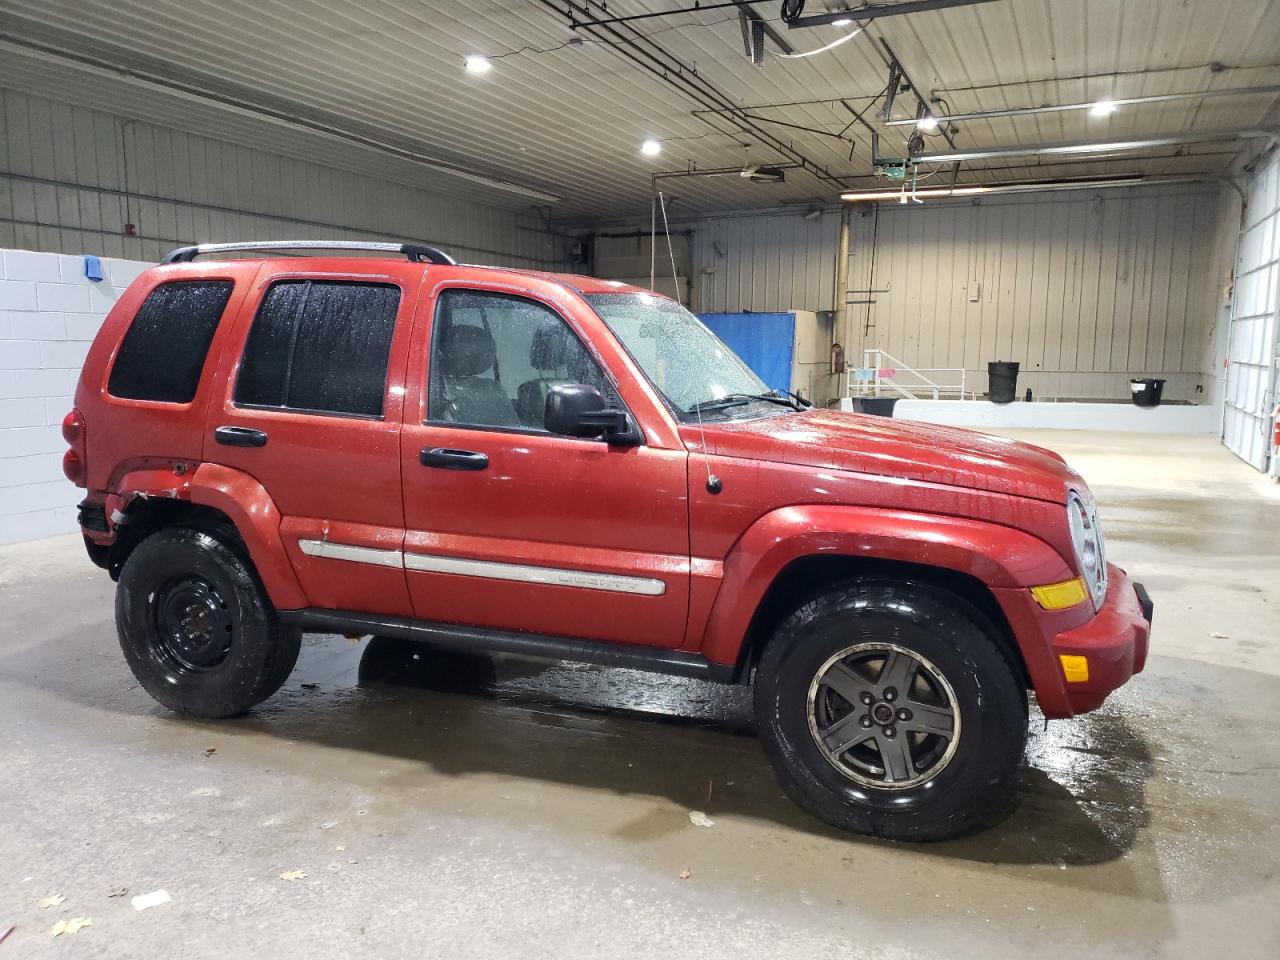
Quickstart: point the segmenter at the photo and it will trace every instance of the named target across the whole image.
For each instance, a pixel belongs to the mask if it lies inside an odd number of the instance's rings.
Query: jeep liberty
[[[337,241],[290,241],[181,247],[136,280],[115,304],[90,349],[64,430],[66,477],[87,491],[78,514],[89,556],[118,582],[115,614],[123,653],[140,684],[167,709],[203,718],[232,717],[273,695],[295,666],[302,631],[400,637],[432,646],[570,659],[752,686],[759,736],[783,788],[801,806],[836,827],[904,840],[943,839],[996,823],[1010,808],[1028,726],[1028,689],[1048,719],[1090,712],[1145,664],[1152,613],[1146,591],[1107,560],[1093,497],[1083,479],[1047,449],[962,430],[820,409],[770,388],[689,312],[671,299],[611,280],[458,264],[434,247]]]

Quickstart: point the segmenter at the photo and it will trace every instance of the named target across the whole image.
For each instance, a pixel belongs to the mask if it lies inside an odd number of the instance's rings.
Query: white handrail
[[[848,383],[848,395],[853,398],[867,396],[880,397],[886,388],[906,399],[920,399],[919,393],[926,393],[936,400],[945,395],[953,395],[962,400],[976,397],[967,390],[965,368],[912,368],[880,348],[866,348],[863,357],[863,369],[875,371],[869,379],[850,379]],[[900,373],[917,379],[918,383],[903,384],[896,379]],[[891,377],[881,376],[880,370],[892,368],[895,374]],[[938,375],[950,374],[956,379],[949,382]]]

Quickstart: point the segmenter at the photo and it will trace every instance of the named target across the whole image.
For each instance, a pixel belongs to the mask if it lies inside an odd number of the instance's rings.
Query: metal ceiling
[[[852,119],[857,110],[879,134],[881,154],[904,156],[912,128],[880,124],[876,99],[887,83],[886,42],[925,96],[941,97],[937,112],[955,115],[1280,83],[1280,0],[1003,0],[875,19],[860,36],[827,53],[793,61],[766,54],[762,67],[746,58],[737,10],[721,8],[628,22],[605,33],[570,29],[565,4],[608,18],[676,9],[685,0],[614,0],[604,9],[588,0],[386,0],[0,0],[0,84],[505,206],[548,205],[558,221],[647,214],[651,174],[681,169],[800,163],[781,184],[752,183],[734,176],[663,180],[674,214],[835,201],[842,190],[885,185],[872,176],[871,128]],[[956,152],[1058,142],[1154,140],[1160,134],[1255,128],[1277,121],[1275,93],[1126,105],[1107,118],[1076,110],[982,118],[953,127]],[[1159,145],[1108,156],[1047,154],[969,160],[959,166],[958,183],[1134,174],[1158,176],[1219,175],[1250,144],[1217,140]],[[799,52],[826,44],[851,27],[785,28],[773,0],[748,5]],[[479,77],[463,71],[463,57],[474,52],[491,56],[494,68]],[[637,146],[650,136],[665,142],[659,158],[641,157]],[[915,98],[899,95],[895,117],[914,114]],[[951,182],[955,166],[931,167],[933,182]],[[925,153],[953,152],[943,136],[932,136]],[[840,9],[843,4],[811,1],[806,15]]]

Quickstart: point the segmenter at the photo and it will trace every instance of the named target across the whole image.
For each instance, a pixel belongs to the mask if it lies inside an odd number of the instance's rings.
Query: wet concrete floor
[[[1149,585],[1157,609],[1153,652],[1147,671],[1091,716],[1033,729],[1017,812],[998,828],[962,841],[914,847],[840,834],[807,817],[780,794],[753,734],[748,691],[620,670],[416,650],[396,643],[308,636],[297,669],[280,693],[245,718],[213,723],[180,719],[152,703],[131,678],[114,641],[111,582],[84,559],[77,537],[0,547],[0,928],[18,925],[0,950],[5,957],[623,957],[1279,956],[1280,942],[1280,493],[1209,439],[1024,431],[1015,435],[1062,450],[1098,492],[1112,557]],[[161,888],[173,901],[138,914],[128,897]],[[50,936],[58,919],[92,918],[76,935]],[[703,811],[715,825],[693,826],[689,811]],[[55,893],[66,901],[44,909],[36,901]]]

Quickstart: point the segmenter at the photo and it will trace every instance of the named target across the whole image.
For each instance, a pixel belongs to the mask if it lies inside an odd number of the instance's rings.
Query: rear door
[[[238,362],[225,366],[217,403],[210,409],[203,459],[241,469],[262,484],[282,515],[281,536],[311,606],[406,616],[411,612],[400,555],[404,537],[399,452],[405,369],[416,302],[423,274],[423,266],[371,259],[367,268],[352,269],[351,261],[308,259],[305,274],[283,261],[266,261],[241,312],[236,339]]]
[[[624,405],[616,385],[565,309],[536,298],[479,283],[448,287],[422,302],[410,367],[406,419],[401,440],[406,517],[405,566],[414,612],[421,620],[676,648],[683,640],[689,597],[689,552],[686,451],[647,445],[619,447],[597,440],[552,435],[541,426],[546,391],[557,382],[594,384],[616,405]]]

